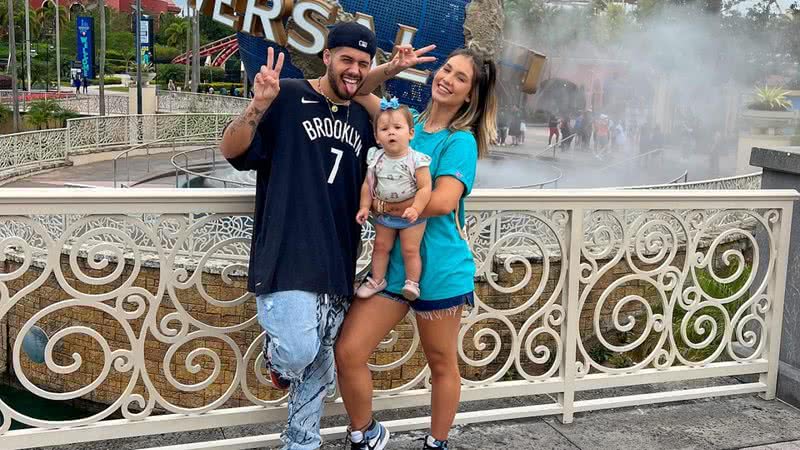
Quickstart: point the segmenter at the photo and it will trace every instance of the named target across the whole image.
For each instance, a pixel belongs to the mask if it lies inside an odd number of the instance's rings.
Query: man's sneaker
[[[442,441],[437,440],[429,435],[425,438],[423,446],[423,450],[448,450],[448,440]]]
[[[390,436],[389,432],[380,422],[373,420],[370,426],[365,432],[357,431],[349,431],[349,439],[351,443],[351,450],[381,450],[385,448]]]
[[[419,297],[420,293],[419,287],[419,283],[411,280],[406,280],[403,288],[402,289],[402,293],[405,298],[410,301],[414,301]]]
[[[265,368],[269,371],[270,375],[271,382],[274,388],[280,390],[288,390],[291,384],[290,380],[287,379],[282,376],[276,371],[272,369],[271,362],[267,351],[269,340],[268,335],[265,340],[265,343],[263,351],[264,360],[265,364]]]
[[[360,298],[368,298],[376,294],[386,288],[387,282],[385,278],[379,283],[372,278],[368,276],[364,282],[359,287],[356,292],[356,296]]]

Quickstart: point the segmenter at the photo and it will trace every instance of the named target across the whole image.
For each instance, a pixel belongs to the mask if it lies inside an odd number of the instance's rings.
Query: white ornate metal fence
[[[0,171],[12,170],[35,164],[67,159],[68,151],[65,129],[55,129],[26,132],[7,135],[0,135]]]
[[[576,412],[731,394],[758,393],[771,400],[775,394],[786,269],[794,191],[587,191],[477,190],[468,200],[468,238],[476,263],[476,306],[463,315],[459,343],[464,400],[542,395],[546,401],[510,408],[458,413],[457,424],[554,414],[569,423]],[[88,397],[105,405],[97,412],[75,420],[54,421],[26,416],[13,405],[0,401],[0,441],[4,448],[50,445],[283,420],[285,398],[271,390],[261,368],[262,333],[256,322],[252,299],[243,289],[254,193],[241,190],[0,190],[0,245],[6,257],[0,280],[0,317],[9,324],[10,365],[25,390],[54,401]],[[400,408],[429,404],[429,368],[413,365],[420,344],[412,321],[387,336],[371,369],[379,374],[402,374],[391,386],[376,390],[375,409]],[[757,381],[711,388],[658,392],[645,395],[602,394],[605,388],[669,382],[749,374],[759,375]],[[277,443],[277,434],[195,444],[191,448],[249,448]],[[23,349],[22,340],[36,326],[52,329],[39,364]],[[427,427],[429,418],[421,417],[387,422],[394,431]],[[332,396],[325,414],[343,414],[342,400]],[[326,437],[342,435],[343,427],[323,430]],[[31,429],[9,430],[12,421],[30,425]],[[581,395],[588,390],[601,390],[591,400]]]
[[[222,95],[214,95],[184,92],[164,91],[158,91],[157,99],[158,101],[158,111],[166,113],[179,112],[188,112],[199,113],[206,112],[239,114],[246,108],[250,101],[248,98]]]
[[[91,117],[69,120],[67,125],[70,152],[107,147],[111,147],[142,144],[142,143],[176,138],[180,143],[189,143],[196,142],[194,136],[206,133],[215,133],[221,135],[225,125],[235,115],[223,113],[200,113],[198,114],[165,114]]]

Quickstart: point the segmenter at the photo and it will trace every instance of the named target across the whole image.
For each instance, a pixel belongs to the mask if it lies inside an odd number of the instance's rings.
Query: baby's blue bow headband
[[[399,108],[400,106],[398,99],[395,97],[393,97],[389,100],[388,100],[384,98],[381,99],[380,104],[380,109],[383,111],[387,111],[385,110],[391,109],[395,110]]]

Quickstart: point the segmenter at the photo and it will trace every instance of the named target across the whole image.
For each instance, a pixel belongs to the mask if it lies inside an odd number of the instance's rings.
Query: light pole
[[[60,60],[60,8],[58,0],[54,0],[55,2],[55,35],[56,55],[57,77],[57,92],[60,92],[61,82],[61,76],[60,69],[61,71]]]
[[[142,85],[141,62],[142,57],[141,52],[141,0],[136,0],[135,13],[135,30],[134,37],[135,35],[136,61],[136,70],[137,102],[137,114],[142,115]]]
[[[99,116],[105,116],[105,94],[104,89],[105,67],[106,41],[106,23],[105,4],[104,0],[99,0],[100,18],[100,47],[99,76]]]
[[[200,55],[199,49],[200,45],[199,32],[199,15],[196,7],[195,6],[192,21],[193,32],[192,43],[192,92],[197,93],[198,91],[200,80]]]
[[[26,63],[26,71],[27,89],[29,93],[31,90],[31,55],[30,32],[29,7],[29,0],[25,0],[25,41]]]
[[[17,83],[18,81],[16,65],[16,55],[15,28],[13,10],[13,0],[7,0],[8,16],[9,44],[9,66],[11,72],[12,82],[13,110],[13,128],[14,132],[18,132],[20,127],[19,103]]]

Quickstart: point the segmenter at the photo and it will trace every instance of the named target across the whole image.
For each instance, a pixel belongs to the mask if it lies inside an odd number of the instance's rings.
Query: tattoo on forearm
[[[229,129],[232,134],[238,133],[240,129],[244,127],[248,133],[251,139],[255,133],[256,129],[265,110],[253,107],[251,108],[247,108],[244,113],[239,116],[230,124]]]

